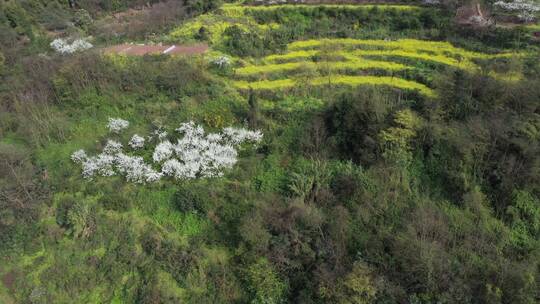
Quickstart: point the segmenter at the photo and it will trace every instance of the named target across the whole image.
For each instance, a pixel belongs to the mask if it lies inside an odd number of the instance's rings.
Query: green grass
[[[0,282],[0,303],[7,304],[14,304],[15,302],[11,296],[10,297],[9,292]]]
[[[202,232],[208,223],[198,215],[191,213],[185,213],[181,212],[174,207],[171,202],[173,196],[176,190],[173,186],[162,190],[155,189],[150,187],[137,188],[133,195],[133,200],[137,208],[136,215],[143,218],[147,218],[156,224],[162,227],[167,231],[174,234],[185,241],[190,237],[197,235]]]
[[[524,26],[525,29],[531,31],[540,31],[540,23],[535,23],[537,24],[532,24]]]
[[[265,57],[265,60],[272,61],[285,61],[299,59],[304,59],[312,57],[321,53],[319,50],[300,50],[298,51],[288,52],[284,54],[268,55],[270,56]]]

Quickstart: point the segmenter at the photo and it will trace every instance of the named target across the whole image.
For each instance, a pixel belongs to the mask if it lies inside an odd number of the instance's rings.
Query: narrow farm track
[[[160,54],[177,55],[191,55],[202,54],[206,52],[209,48],[207,44],[181,45],[150,45],[128,44],[120,44],[122,45],[117,45],[106,48],[104,52],[108,54],[119,54],[135,56],[141,56],[149,54],[156,55]]]

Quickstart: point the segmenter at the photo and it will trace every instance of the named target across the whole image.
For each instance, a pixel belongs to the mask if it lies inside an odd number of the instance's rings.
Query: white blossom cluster
[[[121,152],[123,148],[123,145],[120,143],[116,141],[112,140],[109,139],[106,144],[103,150],[103,153],[110,155],[113,155]]]
[[[131,148],[136,150],[144,147],[145,139],[144,137],[138,135],[138,134],[134,134],[136,135],[133,135],[128,144]]]
[[[540,4],[525,0],[513,0],[512,2],[498,1],[494,3],[494,5],[508,11],[517,12],[519,17],[522,21],[529,22],[534,20],[537,13],[540,12]]]
[[[64,55],[67,54],[72,54],[79,51],[83,51],[89,49],[93,47],[93,45],[84,39],[77,39],[70,43],[65,39],[60,38],[53,40],[50,44],[51,48],[52,48],[57,52]]]
[[[74,151],[76,152],[72,153],[71,158],[73,162],[80,163],[87,159],[87,155],[85,151],[81,149],[82,150]]]
[[[108,121],[107,127],[111,132],[119,134],[117,133],[119,133],[123,130],[129,127],[129,122],[120,118],[109,118],[109,123]]]
[[[219,67],[219,68],[223,68],[228,66],[231,64],[231,60],[229,57],[225,56],[220,56],[212,60],[212,64],[213,64]]]
[[[153,154],[153,161],[157,163],[161,162],[168,159],[172,157],[173,153],[173,146],[170,141],[166,140],[164,141],[159,143],[156,147]]]
[[[167,138],[168,132],[164,130],[162,126],[158,126],[151,134],[148,138],[150,140],[157,139],[161,141]]]
[[[123,153],[123,145],[116,141],[109,139],[105,145],[101,154],[91,157],[88,156],[84,150],[79,150],[70,155],[73,161],[82,165],[82,175],[86,178],[91,178],[96,175],[105,176],[112,176],[118,173],[125,175],[127,180],[132,182],[141,183],[151,182],[159,180],[163,174],[157,172],[150,166],[144,163],[143,157],[133,157]]]
[[[150,165],[145,163],[142,157],[138,156],[129,156],[119,152],[116,156],[115,161],[118,171],[126,176],[127,181],[138,183],[154,182],[160,180],[163,174],[154,170]]]
[[[421,2],[425,5],[438,5],[440,4],[440,0],[424,0]]]
[[[262,138],[262,133],[259,131],[250,131],[243,129],[225,128],[222,134],[216,133],[211,133],[206,136],[202,126],[196,126],[193,122],[184,123],[176,131],[185,135],[174,144],[169,141],[162,141],[156,148],[153,155],[154,162],[159,163],[163,162],[162,167],[162,172],[166,175],[174,177],[176,179],[188,179],[200,177],[215,177],[222,176],[224,169],[232,168],[237,161],[237,151],[235,147],[245,142],[258,143]]]
[[[263,135],[260,131],[250,131],[245,129],[228,127],[223,129],[222,133],[210,133],[206,135],[203,128],[190,121],[182,124],[176,131],[184,135],[173,144],[166,136],[166,132],[161,130],[157,133],[165,136],[159,136],[159,142],[154,149],[152,156],[152,160],[154,164],[161,167],[161,172],[155,169],[140,156],[131,156],[124,153],[122,143],[108,139],[101,154],[89,157],[84,150],[75,151],[71,156],[71,160],[82,165],[82,174],[84,178],[91,178],[97,175],[102,176],[112,176],[118,174],[124,175],[127,181],[138,183],[145,183],[158,181],[165,176],[169,176],[175,179],[185,179],[218,177],[223,175],[223,170],[232,168],[236,164],[238,155],[236,147],[247,142],[255,144],[261,140]],[[134,151],[144,147],[145,139],[135,133],[128,144]],[[117,133],[129,125],[127,121],[120,119],[109,119],[109,125],[115,126],[119,122],[121,127],[108,127],[112,132]]]
[[[267,5],[285,4],[289,2],[288,0],[256,0],[255,3]],[[303,3],[303,1],[299,0],[292,0],[291,3]]]
[[[223,135],[226,141],[233,145],[238,145],[244,142],[258,142],[262,139],[263,135],[260,131],[251,131],[241,128],[228,127],[223,129]]]
[[[79,161],[82,166],[82,174],[84,178],[90,178],[96,175],[107,176],[111,176],[115,175],[114,166],[115,159],[114,155],[110,155],[105,153],[102,153],[96,156],[83,158]]]

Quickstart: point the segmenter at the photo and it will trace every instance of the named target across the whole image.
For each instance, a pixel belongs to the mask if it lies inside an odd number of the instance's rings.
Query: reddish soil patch
[[[11,271],[2,276],[2,282],[4,286],[9,289],[9,290],[12,294],[14,292],[15,284],[17,278],[17,274],[13,271]]]
[[[176,54],[200,54],[205,53],[208,49],[208,45],[204,44],[197,44],[199,45],[187,46],[175,46],[175,48],[174,49],[170,50],[169,54],[175,55]]]
[[[125,54],[126,55],[140,56],[148,54],[159,54],[182,55],[192,55],[205,53],[208,49],[208,45],[204,44],[188,45],[145,45],[125,44],[110,47],[105,49],[105,53]]]

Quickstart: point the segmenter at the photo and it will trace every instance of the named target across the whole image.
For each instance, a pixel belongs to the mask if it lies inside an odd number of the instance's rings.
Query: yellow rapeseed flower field
[[[460,48],[454,46],[448,42],[432,41],[413,39],[383,40],[367,40],[346,38],[344,39],[330,39],[308,40],[294,42],[288,45],[288,50],[293,51],[317,48],[324,46],[360,47],[365,46],[378,47],[382,49],[395,49],[411,51],[419,51],[456,56],[459,56],[467,58],[486,58],[505,57],[515,55],[515,53],[488,54],[470,51]]]
[[[359,76],[343,75],[346,71],[357,70],[382,70],[392,72],[415,69],[414,62],[418,61],[449,66],[472,72],[477,72],[481,69],[474,61],[480,59],[489,59],[517,55],[512,53],[490,54],[470,51],[457,47],[448,42],[428,41],[413,39],[403,39],[391,41],[383,40],[339,39],[321,39],[317,40],[307,40],[290,43],[283,54],[275,54],[264,57],[261,63],[237,68],[234,73],[237,77],[267,75],[273,73],[278,77],[282,77],[286,79],[268,80],[261,80],[250,82],[237,80],[233,83],[240,89],[269,90],[287,88],[302,84],[321,85],[329,83],[339,85],[384,85],[406,90],[415,90],[426,96],[431,97],[435,95],[433,91],[424,84],[398,77],[378,76]],[[301,83],[290,73],[303,68],[312,69],[316,71],[329,71],[333,73],[329,76],[315,77],[308,80],[303,79]],[[512,80],[519,79],[519,75],[508,76],[491,73],[490,76],[504,80]]]
[[[266,5],[251,6],[247,5],[240,5],[232,3],[230,4],[225,4],[220,8],[226,15],[233,16],[237,16],[241,14],[245,14],[245,12],[250,10],[257,11],[272,11],[284,9],[305,9],[328,8],[338,8],[354,10],[368,10],[372,9],[389,10],[410,11],[423,9],[423,7],[411,5],[375,5],[371,4],[361,5],[333,4],[319,4],[315,5],[297,4]]]
[[[332,71],[355,70],[360,70],[377,69],[391,71],[398,71],[408,69],[409,67],[403,64],[392,62],[355,58],[354,60],[339,61],[309,62],[304,61],[298,62],[291,62],[275,64],[259,65],[252,65],[236,69],[235,71],[237,76],[247,76],[270,73],[283,72],[297,70],[302,68],[319,69],[327,69]]]
[[[253,82],[241,81],[235,81],[234,84],[238,89],[268,90],[283,89],[293,87],[297,85],[307,84],[312,85],[343,85],[358,86],[363,85],[386,86],[413,91],[417,91],[427,97],[434,97],[435,93],[431,89],[424,85],[416,82],[394,77],[382,76],[354,76],[331,75],[323,77],[315,77],[305,82],[299,83],[293,79],[265,80]]]

